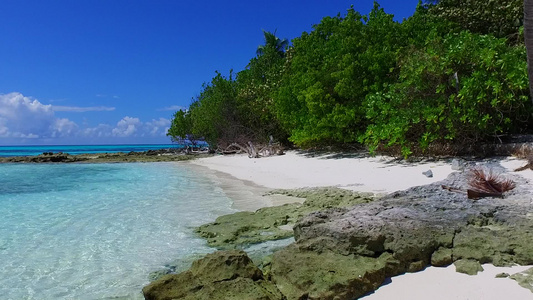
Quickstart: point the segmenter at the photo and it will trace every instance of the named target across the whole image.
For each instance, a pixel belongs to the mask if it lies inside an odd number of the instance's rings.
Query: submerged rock
[[[165,275],[158,280],[143,288],[143,293],[146,300],[178,299],[229,299],[272,300],[283,299],[283,296],[273,283],[264,280],[262,272],[254,265],[249,257],[243,251],[232,250],[228,251],[220,251],[210,254],[199,260],[194,261],[190,269],[179,274]]]

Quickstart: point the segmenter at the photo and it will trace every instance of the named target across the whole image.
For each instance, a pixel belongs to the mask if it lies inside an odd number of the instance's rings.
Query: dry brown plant
[[[476,199],[484,197],[502,197],[504,192],[514,189],[516,185],[512,180],[504,178],[498,174],[496,174],[490,170],[487,171],[481,168],[475,168],[470,171],[470,175],[468,179],[468,183],[472,189],[467,190],[468,197],[472,199]]]

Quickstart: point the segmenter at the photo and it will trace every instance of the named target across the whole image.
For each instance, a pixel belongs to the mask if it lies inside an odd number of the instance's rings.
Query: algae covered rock
[[[447,248],[443,248],[441,247],[431,255],[431,265],[433,266],[440,267],[444,267],[449,265],[453,262],[452,253],[452,249]]]
[[[268,300],[283,299],[283,295],[279,291],[271,282],[264,280],[262,272],[254,265],[249,257],[242,251],[230,250],[228,251],[218,251],[214,253],[206,255],[204,258],[194,261],[190,269],[179,274],[166,275],[155,281],[142,289],[146,300],[183,299],[235,299]]]
[[[197,234],[206,239],[209,245],[221,249],[241,248],[247,245],[272,240],[282,239],[293,236],[292,226],[302,217],[312,212],[334,207],[346,207],[375,200],[371,194],[354,192],[337,188],[310,188],[292,190],[275,190],[270,194],[281,194],[306,199],[303,204],[297,203],[286,204],[281,206],[268,207],[262,208],[254,212],[239,212],[217,218],[215,222],[203,225],[196,229]]]
[[[531,268],[527,270],[526,271],[514,274],[510,276],[510,278],[518,282],[519,285],[530,290],[533,294],[533,268]]]
[[[428,265],[445,266],[455,262],[458,271],[474,274],[482,270],[481,263],[492,263],[496,265],[523,264],[533,264],[533,203],[529,197],[530,191],[520,185],[525,179],[517,178],[517,187],[502,199],[489,198],[472,201],[462,194],[443,189],[441,185],[464,189],[466,173],[453,173],[445,181],[390,194],[376,201],[360,196],[355,199],[344,192],[333,189],[322,191],[320,195],[304,190],[286,192],[293,196],[305,196],[307,200],[301,205],[294,205],[291,212],[276,208],[267,213],[273,218],[263,216],[268,209],[259,210],[255,213],[237,214],[227,219],[220,218],[203,231],[209,238],[220,239],[220,243],[233,246],[276,236],[274,228],[282,229],[293,224],[295,243],[274,253],[263,265],[265,274],[254,287],[264,289],[265,279],[272,281],[286,299],[325,299],[348,300],[355,299],[377,288],[387,278],[407,272],[419,271]],[[192,283],[199,278],[193,276],[187,279]],[[202,288],[202,292],[208,293],[210,288]],[[524,274],[515,276],[523,281]]]
[[[300,203],[293,203],[280,206],[262,208],[254,212],[249,212],[245,211],[223,216],[217,218],[215,222],[203,225],[196,229],[197,234],[206,239],[209,245],[221,249],[229,249],[244,245],[253,244],[265,241],[281,239],[293,236],[292,228],[287,229],[282,226],[295,222],[300,215],[298,207]]]
[[[528,265],[533,264],[533,225],[521,224],[515,222],[511,223],[505,222],[497,223],[494,221],[490,224],[479,226],[477,224],[463,227],[456,235],[454,240],[453,257],[456,259],[473,259],[483,263],[491,263],[497,266],[508,266],[513,264]]]
[[[450,175],[446,181],[390,194],[376,201],[362,204],[349,208],[333,208],[312,213],[302,218],[294,227],[295,245],[274,254],[269,275],[283,293],[290,299],[306,298],[333,299],[353,299],[373,286],[381,284],[384,278],[420,270],[429,264],[436,266],[445,266],[455,261],[459,271],[474,274],[482,270],[480,263],[488,262],[500,265],[533,263],[533,220],[532,216],[533,204],[527,196],[530,192],[519,185],[503,199],[490,198],[473,201],[461,194],[448,191],[441,187],[442,183],[460,188],[465,181],[465,174],[455,173]],[[363,284],[354,278],[367,273],[356,274],[354,270],[368,270],[373,283]],[[367,268],[374,263],[375,269]],[[284,275],[287,271],[292,276]]]
[[[398,262],[390,254],[385,253],[376,258],[354,255],[343,255],[330,251],[319,252],[311,251],[294,244],[284,249],[274,253],[269,274],[270,278],[288,299],[354,299],[374,290],[382,284],[386,277],[398,267]]]
[[[456,272],[463,273],[469,275],[475,275],[479,272],[485,271],[484,270],[480,263],[476,260],[466,259],[462,259],[454,262],[454,264],[456,268]]]

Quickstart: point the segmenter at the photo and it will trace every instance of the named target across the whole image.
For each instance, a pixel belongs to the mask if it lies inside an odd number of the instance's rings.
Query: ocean
[[[137,163],[115,164],[0,164],[0,298],[17,300],[28,299],[103,299],[122,297],[129,299],[142,299],[141,288],[149,282],[148,275],[177,259],[197,256],[215,250],[206,246],[205,241],[196,237],[193,232],[194,227],[212,221],[218,216],[234,212],[231,201],[217,184],[215,179],[200,173],[185,163]],[[110,149],[91,146],[84,151],[108,151]],[[35,152],[46,152],[52,149],[35,147]],[[118,146],[123,151],[131,151],[132,147]],[[19,148],[11,153],[21,153]]]
[[[167,149],[172,148],[181,148],[185,146],[178,144],[128,144],[126,145],[56,145],[34,146],[0,146],[0,157],[13,156],[23,156],[38,155],[44,152],[60,152],[72,154],[72,155],[81,154],[105,153],[128,152],[132,151],[139,152],[151,150]]]

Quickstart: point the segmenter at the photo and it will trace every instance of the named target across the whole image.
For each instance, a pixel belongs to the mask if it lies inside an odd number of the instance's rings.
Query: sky
[[[175,111],[189,106],[191,102],[202,91],[202,84],[211,80],[217,71],[227,76],[232,68],[236,72],[243,70],[263,41],[262,30],[275,31],[277,36],[291,40],[312,29],[324,16],[344,15],[351,5],[362,14],[368,14],[374,5],[372,0],[309,0],[305,1],[277,0],[264,1],[134,0],[0,0],[1,21],[0,34],[0,145],[143,144],[170,143],[166,133]],[[380,0],[379,4],[399,22],[414,13],[418,0]]]

